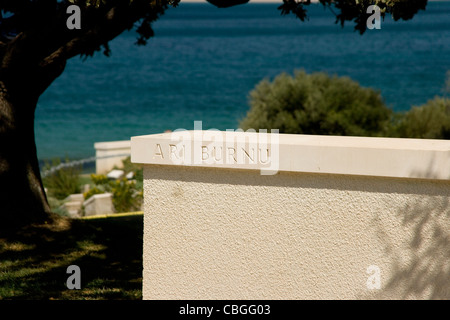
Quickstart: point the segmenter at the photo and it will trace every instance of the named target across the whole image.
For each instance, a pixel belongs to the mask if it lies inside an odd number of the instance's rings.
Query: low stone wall
[[[181,132],[135,137],[131,141],[132,162],[144,164],[144,220],[143,299],[449,299],[450,293],[450,141],[244,133],[224,133],[204,131]]]
[[[96,194],[90,197],[88,200],[84,201],[84,216],[90,216],[110,214],[115,212],[112,200],[113,195],[110,193],[105,193],[101,194]]]
[[[96,174],[105,174],[112,170],[116,166],[121,169],[123,160],[128,157],[131,153],[129,140],[122,141],[98,142],[93,145],[96,151]]]

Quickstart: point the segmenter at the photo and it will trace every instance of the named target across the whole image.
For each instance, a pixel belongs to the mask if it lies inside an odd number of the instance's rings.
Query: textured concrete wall
[[[135,137],[131,137],[132,161],[144,164],[144,248],[143,299],[436,299],[450,299],[450,141],[440,140],[344,137],[193,130]]]
[[[291,172],[280,172],[276,175],[264,176],[257,170],[244,170],[161,165],[146,165],[144,172],[144,204],[145,212],[143,290],[143,299],[407,299],[450,299],[450,181]],[[380,288],[376,289],[377,270],[380,277]]]

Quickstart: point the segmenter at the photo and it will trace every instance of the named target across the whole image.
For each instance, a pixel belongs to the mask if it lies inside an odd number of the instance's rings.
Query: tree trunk
[[[6,83],[0,79],[0,231],[32,223],[39,223],[49,220],[52,215],[41,180],[34,135],[34,115],[39,95],[27,89],[28,86],[8,91]]]

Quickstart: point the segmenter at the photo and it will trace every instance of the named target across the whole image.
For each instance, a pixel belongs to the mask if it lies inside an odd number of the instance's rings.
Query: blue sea
[[[297,68],[310,72],[323,71],[340,76],[349,76],[364,86],[379,89],[387,105],[397,111],[407,110],[413,106],[423,104],[437,95],[442,95],[447,72],[450,68],[450,2],[429,2],[427,8],[409,21],[394,22],[389,16],[381,24],[381,30],[368,30],[363,36],[354,31],[352,22],[343,28],[335,23],[335,16],[320,5],[310,5],[310,20],[303,22],[291,16],[281,16],[276,4],[248,4],[220,10],[210,4],[184,3],[170,9],[154,24],[155,35],[146,46],[135,46],[136,34],[132,32],[123,34],[110,43],[112,54],[108,59],[100,52],[84,61],[78,57],[69,60],[64,72],[40,98],[36,112],[35,129],[39,160],[57,157],[84,158],[94,156],[94,143],[102,141],[127,140],[132,136],[156,133],[179,128],[192,129],[194,120],[203,120],[203,129],[216,128],[221,130],[238,128],[238,123],[248,110],[248,94],[264,78],[272,79],[281,72],[293,73]]]

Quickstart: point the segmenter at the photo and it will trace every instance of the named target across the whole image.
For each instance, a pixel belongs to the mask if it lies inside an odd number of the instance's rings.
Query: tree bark
[[[8,77],[0,76],[0,232],[33,223],[42,223],[50,220],[54,217],[49,206],[41,179],[34,134],[34,118],[38,99],[40,95],[57,76],[62,72],[63,66],[58,70],[47,70],[38,77],[33,71],[25,75],[18,69],[14,77]]]

